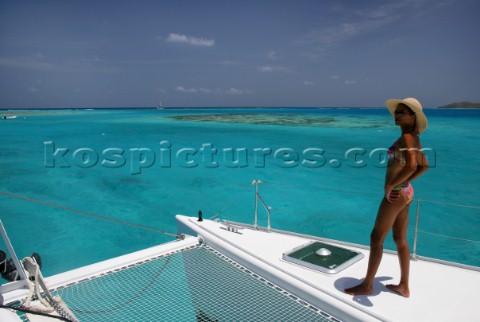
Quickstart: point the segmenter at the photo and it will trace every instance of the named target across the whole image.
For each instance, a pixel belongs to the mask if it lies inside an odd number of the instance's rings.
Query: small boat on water
[[[344,289],[356,284],[364,277],[368,263],[369,247],[321,237],[274,229],[270,226],[270,211],[258,193],[258,181],[253,181],[256,185],[254,224],[248,224],[216,219],[204,219],[201,212],[196,216],[176,215],[177,229],[176,240],[150,248],[45,278],[35,268],[35,260],[15,261],[20,279],[0,286],[1,301],[0,320],[8,322],[29,321],[55,321],[54,315],[68,321],[299,321],[478,321],[477,296],[480,283],[480,268],[412,255],[411,264],[411,298],[403,298],[384,286],[399,277],[398,259],[395,252],[385,250],[375,283],[374,294],[354,297],[344,293]],[[267,227],[258,226],[259,207],[263,206],[267,213]],[[37,298],[44,296],[47,305],[39,304]],[[29,298],[34,307],[24,307]],[[3,236],[6,244],[10,244],[5,232]],[[15,258],[13,247],[9,253]]]
[[[156,107],[156,109],[163,110],[164,108],[164,106],[163,106],[161,101],[159,101]]]
[[[15,115],[7,115],[2,117],[4,120],[15,119],[18,117]]]

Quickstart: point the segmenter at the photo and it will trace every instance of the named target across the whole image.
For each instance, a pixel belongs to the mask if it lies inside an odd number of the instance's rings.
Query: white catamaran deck
[[[346,320],[356,319],[360,320],[413,321],[478,321],[478,287],[480,287],[480,272],[473,270],[423,260],[411,261],[410,284],[411,298],[404,298],[386,289],[385,284],[398,283],[400,273],[397,254],[385,253],[375,281],[375,292],[368,296],[353,296],[345,294],[343,290],[358,283],[364,276],[367,269],[369,248],[340,245],[339,246],[363,253],[365,257],[339,273],[331,275],[282,260],[282,254],[316,239],[313,237],[288,234],[277,231],[268,232],[246,228],[241,228],[236,232],[229,231],[224,223],[206,220],[199,223],[196,218],[181,216],[177,216],[180,232],[200,235],[206,244],[223,252],[248,268],[314,305],[337,317]]]
[[[251,226],[237,223],[206,220],[199,222],[197,218],[176,215],[179,233],[195,236],[168,243],[46,278],[48,288],[61,297],[78,317],[80,321],[136,321],[144,319],[195,321],[231,320],[254,321],[288,320],[341,321],[478,321],[477,295],[480,284],[480,272],[476,269],[423,260],[412,261],[410,279],[411,298],[406,299],[388,290],[384,284],[398,283],[399,269],[397,255],[390,253],[385,253],[375,281],[373,295],[353,297],[344,293],[344,289],[358,283],[366,272],[369,253],[368,247],[276,230],[255,229]],[[363,254],[363,258],[337,273],[330,274],[283,260],[283,255],[298,247],[314,241],[319,241]],[[12,283],[0,287],[3,305],[24,299],[28,291],[24,286],[16,289]],[[34,321],[54,321],[49,318],[35,317]],[[2,317],[9,321],[19,321],[14,317]],[[0,313],[10,313],[1,308]],[[226,256],[229,260],[218,259]],[[137,312],[139,306],[144,309]]]

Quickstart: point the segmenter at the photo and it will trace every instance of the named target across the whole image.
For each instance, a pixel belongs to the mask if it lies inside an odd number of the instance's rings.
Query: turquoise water
[[[19,111],[17,119],[0,121],[0,188],[1,218],[20,257],[29,255],[34,251],[42,254],[45,276],[172,240],[171,236],[89,216],[84,213],[109,217],[170,232],[176,232],[175,213],[194,215],[201,209],[205,218],[214,216],[253,224],[254,188],[251,183],[255,178],[266,182],[259,187],[262,197],[272,208],[272,227],[365,244],[369,243],[370,232],[383,191],[384,169],[382,152],[400,135],[386,109],[271,109],[99,110],[88,111],[74,110]],[[417,254],[480,266],[480,216],[478,190],[480,158],[477,153],[480,110],[427,110],[429,128],[422,136],[423,147],[427,149],[432,168],[415,182],[415,206],[420,197],[420,225]],[[416,207],[412,206],[409,238],[413,246],[414,216]],[[266,226],[266,213],[260,210],[260,223]],[[395,249],[389,237],[385,247]]]

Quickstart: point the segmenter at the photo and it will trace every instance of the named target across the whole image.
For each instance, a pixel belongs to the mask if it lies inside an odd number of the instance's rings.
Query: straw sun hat
[[[386,105],[393,117],[396,109],[399,104],[403,104],[407,106],[415,113],[416,119],[416,129],[418,133],[422,133],[427,127],[428,122],[421,105],[419,101],[414,98],[406,98],[402,100],[400,99],[389,99],[386,101]]]

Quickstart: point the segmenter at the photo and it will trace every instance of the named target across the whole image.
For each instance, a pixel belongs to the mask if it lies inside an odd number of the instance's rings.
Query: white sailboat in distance
[[[156,108],[161,110],[165,108],[163,106],[161,100],[159,100]]]

